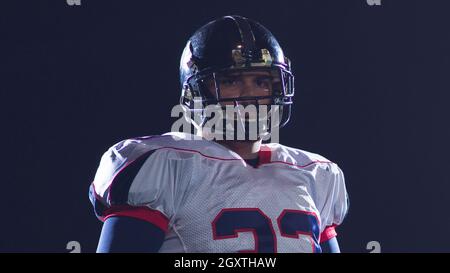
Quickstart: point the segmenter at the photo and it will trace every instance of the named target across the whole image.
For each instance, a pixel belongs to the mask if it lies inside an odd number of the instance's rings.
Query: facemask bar
[[[293,83],[294,77],[290,72],[279,66],[273,66],[270,70],[266,68],[236,69],[224,69],[217,71],[204,71],[188,78],[183,89],[183,93],[180,99],[180,103],[187,106],[189,108],[194,109],[193,100],[194,97],[201,97],[203,102],[206,104],[210,104],[243,99],[243,97],[229,98],[221,98],[220,90],[220,86],[217,81],[219,73],[220,74],[230,73],[230,71],[269,71],[272,73],[276,73],[278,78],[280,79],[280,90],[274,89],[274,93],[270,96],[264,98],[270,97],[274,98],[274,103],[279,105],[290,104],[292,103],[292,98],[294,94],[294,87]],[[215,84],[214,89],[215,87],[216,98],[213,97],[209,91],[205,83],[209,79],[213,79]]]
[[[235,105],[241,104],[246,101],[254,102],[258,112],[257,118],[259,116],[259,101],[264,100],[270,100],[271,104],[280,106],[279,113],[279,126],[280,128],[286,125],[290,119],[292,99],[294,94],[294,77],[291,72],[280,66],[273,66],[270,68],[264,67],[264,68],[238,69],[227,69],[219,70],[214,72],[206,70],[188,78],[180,100],[181,104],[187,107],[192,119],[197,115],[201,115],[195,120],[202,120],[198,126],[202,126],[206,123],[207,119],[203,111],[205,107],[211,104],[217,104],[231,102]],[[255,71],[262,70],[277,74],[279,81],[279,88],[273,84],[272,94],[267,96],[255,96],[243,97],[221,98],[220,84],[218,82],[218,74],[233,71]],[[214,84],[215,98],[211,93],[205,83],[207,79],[213,79]],[[196,104],[202,107],[198,109],[195,108]],[[259,120],[257,123],[259,133]]]

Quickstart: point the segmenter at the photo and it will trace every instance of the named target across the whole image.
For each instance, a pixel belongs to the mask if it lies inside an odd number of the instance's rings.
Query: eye
[[[270,88],[272,84],[272,82],[270,78],[266,77],[261,77],[263,78],[257,78],[255,82],[258,87],[266,89],[270,89]]]
[[[239,80],[235,77],[224,77],[219,79],[219,84],[222,86],[230,86],[239,84]]]

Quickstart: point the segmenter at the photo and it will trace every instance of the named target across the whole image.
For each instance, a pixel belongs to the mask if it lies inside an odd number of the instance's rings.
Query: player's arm
[[[327,226],[322,232],[320,236],[320,244],[322,251],[322,253],[340,253],[340,249],[339,244],[337,238],[336,225],[330,225],[332,226]]]
[[[333,237],[333,238],[321,243],[321,248],[323,253],[340,253],[340,250],[338,242],[337,237]]]
[[[165,234],[164,230],[153,224],[136,218],[121,216],[115,216],[109,218],[104,222],[97,249],[97,253],[112,253],[117,252],[124,253],[128,252],[139,253],[151,253],[158,252],[164,240]]]

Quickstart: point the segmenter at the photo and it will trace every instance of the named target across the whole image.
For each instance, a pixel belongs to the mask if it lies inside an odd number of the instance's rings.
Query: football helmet
[[[208,119],[204,110],[206,106],[213,104],[223,105],[227,104],[242,105],[254,104],[258,107],[263,100],[268,106],[277,105],[279,109],[276,113],[278,122],[275,126],[282,127],[287,124],[290,118],[294,92],[294,80],[289,59],[284,54],[279,44],[271,32],[259,23],[241,16],[235,15],[231,16],[225,16],[208,23],[197,30],[189,39],[183,51],[180,62],[180,73],[181,93],[180,104],[185,107],[186,111],[191,114],[191,122],[196,128],[204,125]],[[271,92],[266,94],[255,96],[239,96],[235,97],[225,96],[221,92],[223,85],[222,77],[231,73],[241,73],[251,71],[264,71],[270,76]],[[272,119],[275,112],[269,109],[267,117]],[[270,126],[267,130],[270,134]]]

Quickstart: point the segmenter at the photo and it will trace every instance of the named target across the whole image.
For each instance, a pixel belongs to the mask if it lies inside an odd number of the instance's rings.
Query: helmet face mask
[[[269,134],[273,127],[281,128],[289,121],[294,91],[294,77],[291,71],[289,60],[285,57],[278,43],[271,33],[258,23],[239,16],[227,16],[209,23],[198,30],[189,40],[183,52],[180,64],[180,78],[182,89],[180,101],[190,116],[190,121],[197,120],[193,124],[197,129],[204,126],[210,118],[204,110],[207,106],[216,105],[224,110],[230,106],[256,106],[256,120],[251,119],[251,114],[241,116],[239,110],[232,120],[241,123],[241,127],[248,128],[250,123],[256,122],[258,129],[258,137]],[[266,106],[267,114],[260,115],[260,106]],[[264,127],[264,121],[273,125],[260,132],[260,127]],[[271,120],[276,112],[277,117],[275,125]],[[263,123],[259,120],[263,116]],[[229,121],[231,116],[226,115]],[[220,133],[225,133],[226,128]]]

